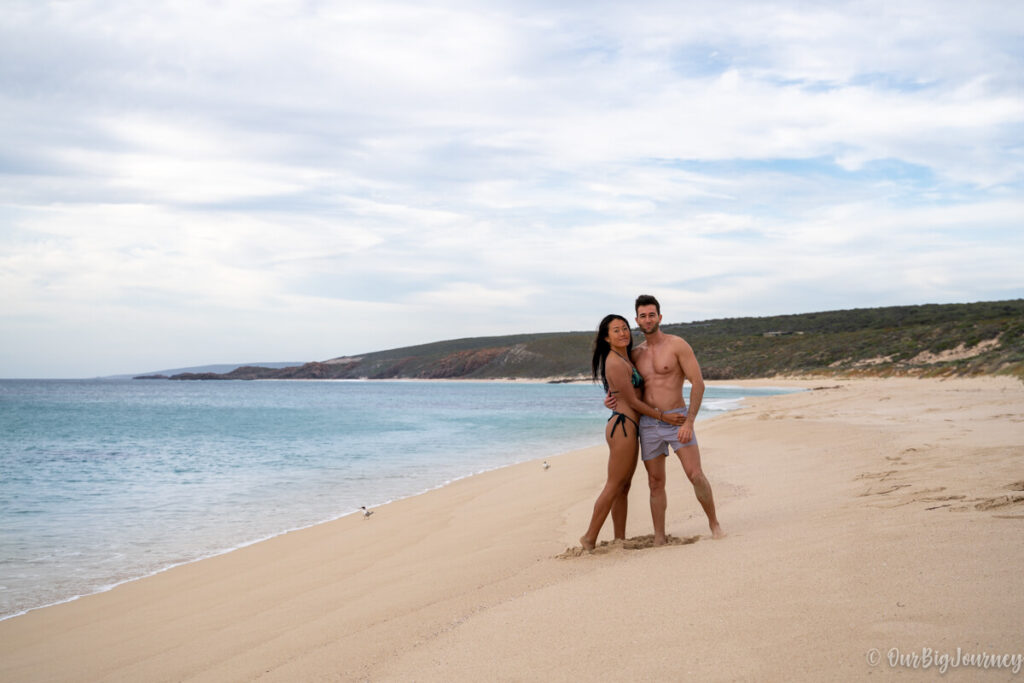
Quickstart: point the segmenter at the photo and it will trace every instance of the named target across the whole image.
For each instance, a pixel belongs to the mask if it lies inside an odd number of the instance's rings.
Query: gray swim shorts
[[[690,446],[697,445],[697,440],[695,432],[691,440],[686,443],[679,443],[678,438],[679,427],[645,415],[640,415],[639,432],[642,460],[646,461],[662,455],[668,455],[668,446],[675,450]],[[688,414],[688,409],[684,407],[665,411],[665,413],[677,413]]]

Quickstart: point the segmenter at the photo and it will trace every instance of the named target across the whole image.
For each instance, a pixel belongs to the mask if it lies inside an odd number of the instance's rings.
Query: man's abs
[[[662,411],[666,411],[686,407],[682,394],[683,382],[683,376],[681,372],[676,376],[656,376],[651,378],[644,374],[644,391],[642,400],[649,405]]]

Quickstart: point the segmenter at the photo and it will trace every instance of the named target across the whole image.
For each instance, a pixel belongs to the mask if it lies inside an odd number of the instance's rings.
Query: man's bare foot
[[[658,535],[656,534],[653,542],[653,546],[662,546],[666,544],[667,540],[666,536],[662,535]]]
[[[726,535],[725,533],[718,524],[716,524],[712,526],[711,525],[712,539],[717,540],[724,538]]]
[[[581,545],[585,550],[592,551],[595,549],[596,545],[594,542],[588,540],[585,536],[581,536],[579,540]]]

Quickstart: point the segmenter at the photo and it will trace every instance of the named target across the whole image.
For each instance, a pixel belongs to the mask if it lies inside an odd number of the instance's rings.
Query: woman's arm
[[[605,373],[609,383],[610,391],[618,401],[624,403],[636,413],[648,416],[660,420],[664,417],[673,417],[674,415],[664,415],[662,411],[652,407],[637,398],[631,382],[632,368],[622,359],[610,354],[606,361]],[[626,387],[620,391],[619,387]]]

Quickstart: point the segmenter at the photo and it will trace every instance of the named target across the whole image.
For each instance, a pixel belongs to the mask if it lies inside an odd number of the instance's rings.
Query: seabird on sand
[[[372,510],[368,510],[365,506],[361,506],[361,510],[363,511],[363,516],[365,520],[367,518],[374,513]]]
[[[543,463],[543,469],[547,469],[551,466],[547,463],[546,459]]]

